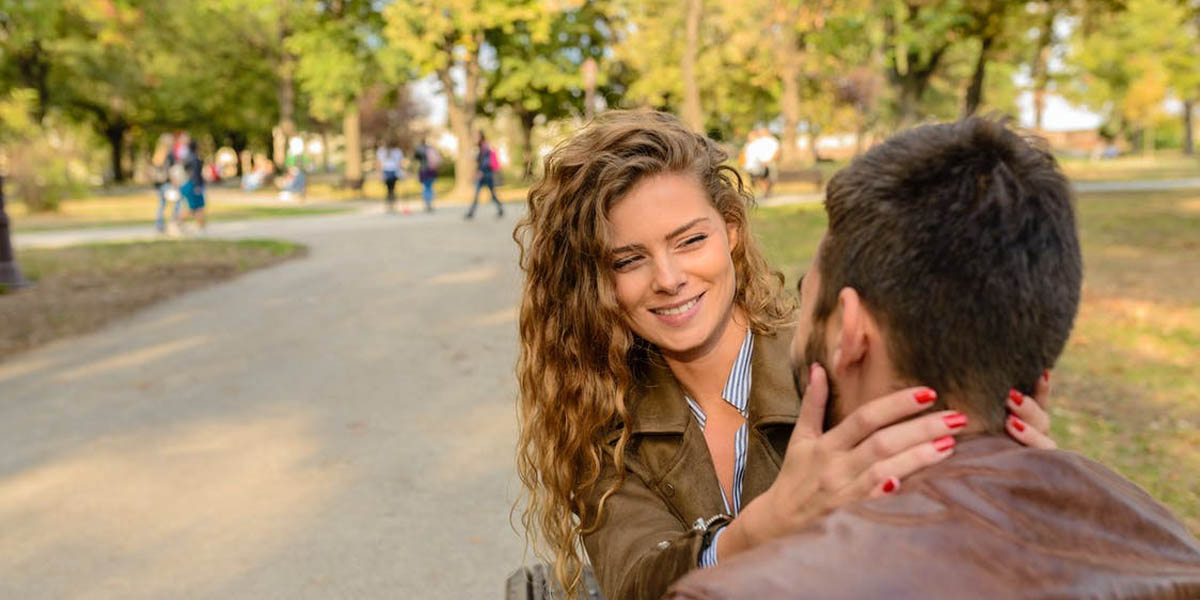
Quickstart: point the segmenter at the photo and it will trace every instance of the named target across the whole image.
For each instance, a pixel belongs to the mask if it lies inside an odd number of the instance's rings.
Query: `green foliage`
[[[42,131],[32,113],[37,102],[37,91],[19,88],[0,100],[0,152],[4,157],[6,176],[6,193],[24,204],[29,212],[50,212],[56,210],[62,200],[80,192],[82,185],[79,176],[72,176],[72,167],[78,164],[77,150],[70,132],[52,137],[41,135]]]
[[[1185,6],[1170,0],[1127,0],[1126,10],[1097,15],[1095,26],[1087,30],[1081,28],[1072,43],[1072,64],[1076,66],[1078,76],[1068,90],[1072,97],[1104,115],[1119,133],[1130,133],[1150,127],[1162,116],[1162,104],[1174,87],[1186,96],[1195,95],[1199,65],[1195,54],[1196,34]]]

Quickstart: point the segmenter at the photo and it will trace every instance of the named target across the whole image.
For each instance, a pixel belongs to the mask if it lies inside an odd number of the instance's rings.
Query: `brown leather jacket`
[[[1168,510],[1132,483],[1099,464],[1069,452],[1027,449],[1001,436],[979,436],[959,443],[954,457],[907,478],[896,495],[865,501],[838,509],[810,528],[734,557],[716,567],[689,575],[671,589],[670,599],[787,598],[1017,598],[1200,599],[1200,545]]]
[[[631,439],[626,448],[623,484],[605,502],[602,520],[594,531],[583,536],[584,545],[605,597],[610,600],[661,598],[671,583],[696,567],[704,537],[728,519],[711,520],[724,512],[719,485],[703,434],[689,411],[678,383],[664,364],[652,366],[650,375],[629,404]],[[742,496],[743,507],[768,488],[776,476],[800,406],[787,354],[792,330],[780,330],[772,336],[756,335],[751,361],[751,389],[747,409],[750,428]],[[618,474],[611,455],[607,455],[595,495],[589,499],[593,507]],[[615,445],[619,432],[611,432],[607,439],[611,447]]]

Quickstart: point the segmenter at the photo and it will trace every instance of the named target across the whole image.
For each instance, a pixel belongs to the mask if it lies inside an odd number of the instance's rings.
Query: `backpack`
[[[427,146],[426,151],[426,162],[427,166],[430,171],[436,171],[440,167],[442,158],[437,149],[431,146]]]
[[[489,148],[489,166],[490,170],[494,173],[500,171],[500,165],[497,153],[493,150]]]

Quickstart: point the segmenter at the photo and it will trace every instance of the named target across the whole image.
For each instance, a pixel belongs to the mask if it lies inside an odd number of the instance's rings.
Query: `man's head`
[[[1037,377],[1054,363],[1066,343],[1078,306],[1083,273],[1069,185],[1051,156],[994,121],[970,118],[956,123],[924,126],[899,134],[860,157],[830,180],[825,201],[830,223],[809,271],[801,281],[801,313],[792,358],[803,373],[810,362],[820,362],[830,374],[833,423],[873,397],[907,386],[928,385],[939,392],[939,403],[970,414],[973,425],[994,432],[1003,431],[1006,391],[1013,387],[1031,394]]]

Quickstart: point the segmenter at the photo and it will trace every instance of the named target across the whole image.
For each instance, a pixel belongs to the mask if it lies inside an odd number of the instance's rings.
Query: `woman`
[[[782,289],[782,276],[770,272],[748,227],[749,195],[715,143],[687,131],[673,116],[656,113],[614,111],[557,149],[546,159],[545,176],[529,193],[529,212],[516,231],[526,278],[519,322],[521,337],[518,470],[530,496],[523,524],[553,550],[556,578],[570,591],[581,573],[580,542],[585,548],[607,598],[658,598],[675,579],[692,569],[713,564],[784,533],[847,501],[894,491],[904,476],[953,452],[953,434],[965,424],[965,416],[944,410],[887,427],[878,427],[926,410],[937,393],[914,387],[881,397],[823,435],[820,409],[801,412],[788,354],[795,303]],[[1018,417],[1034,425],[1018,432],[1025,443],[1052,444],[1043,434],[1048,418],[1032,401],[1015,405]],[[822,407],[827,393],[825,372],[814,364],[802,403]]]

